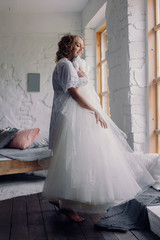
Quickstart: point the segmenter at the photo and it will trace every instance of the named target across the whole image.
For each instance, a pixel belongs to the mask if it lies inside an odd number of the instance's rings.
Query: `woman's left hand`
[[[79,68],[79,70],[77,72],[78,76],[81,77],[88,78],[86,74],[83,72],[81,68]]]

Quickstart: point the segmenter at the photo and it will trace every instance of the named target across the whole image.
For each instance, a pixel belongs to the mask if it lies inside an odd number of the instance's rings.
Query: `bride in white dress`
[[[50,147],[53,151],[53,157],[50,164],[43,190],[43,195],[47,197],[49,201],[54,203],[58,208],[72,220],[77,221],[85,220],[73,210],[87,212],[103,211],[110,207],[134,198],[137,194],[155,183],[155,181],[145,166],[144,161],[145,155],[133,153],[126,140],[126,136],[103,111],[100,105],[98,97],[92,86],[88,83],[87,74],[86,76],[87,68],[85,61],[78,57],[83,53],[84,41],[82,37],[71,35],[64,35],[58,44],[57,58],[56,59],[57,63],[53,73],[53,79],[54,97],[51,118],[49,143]]]

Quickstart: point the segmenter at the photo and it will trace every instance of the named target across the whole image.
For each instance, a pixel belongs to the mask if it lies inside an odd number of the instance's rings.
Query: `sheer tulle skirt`
[[[91,89],[87,87],[82,87],[81,90],[83,93],[92,104],[101,111],[107,122],[108,128],[104,129],[98,124],[96,122],[93,112],[80,107],[71,97],[67,100],[63,107],[62,111],[57,114],[57,119],[55,125],[55,129],[57,129],[53,137],[53,158],[50,164],[43,191],[43,195],[52,201],[61,200],[64,208],[73,208],[80,211],[99,211],[126,201],[133,198],[144,189],[154,183],[154,180],[145,167],[139,155],[133,153],[128,144],[125,135],[113,122],[108,116],[105,116],[100,106],[96,93]]]

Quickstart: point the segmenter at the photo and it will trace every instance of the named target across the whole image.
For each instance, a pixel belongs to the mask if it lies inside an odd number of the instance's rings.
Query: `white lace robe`
[[[79,78],[76,70],[73,66],[72,62],[70,61],[66,58],[61,58],[63,59],[60,59],[55,68],[52,77],[52,82],[54,91],[54,95],[52,108],[50,125],[49,138],[49,148],[52,149],[54,144],[56,140],[57,135],[60,130],[62,122],[62,116],[61,112],[65,103],[67,99],[71,97],[69,92],[68,89],[72,87],[74,87],[74,88],[86,85],[88,81],[87,80],[86,78]]]

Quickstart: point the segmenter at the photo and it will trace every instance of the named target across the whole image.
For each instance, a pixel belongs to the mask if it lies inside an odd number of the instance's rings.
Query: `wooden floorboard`
[[[37,194],[33,195],[31,195],[27,197],[27,205],[28,223],[28,228],[29,240],[33,240],[32,239],[36,240],[40,239],[47,240],[47,236],[46,233],[42,216],[41,207],[40,209],[39,199]]]
[[[133,235],[131,231],[127,231],[126,233],[118,232],[114,232],[114,233],[118,240],[137,240],[137,238]]]
[[[73,223],[66,217],[62,214],[55,210],[54,206],[51,204],[44,198],[39,194],[40,203],[43,215],[44,223],[47,234],[48,240],[66,239],[81,240],[85,239],[85,238],[78,224],[74,223]]]
[[[13,200],[13,206],[11,222],[12,222],[11,227],[11,235],[10,239],[13,240],[19,239],[28,240],[28,225],[27,216],[26,201],[26,197],[19,197],[14,199]]]
[[[0,240],[8,240],[10,239],[11,227],[12,221],[11,223],[12,215],[12,209],[13,199],[8,199],[10,200],[0,201]]]
[[[160,238],[156,235],[151,232],[152,231],[146,230],[133,230],[131,231],[138,239],[143,240],[150,240],[148,239],[155,240],[159,240]]]
[[[148,230],[132,230],[125,233],[116,231],[109,231],[101,230],[94,228],[94,224],[103,216],[100,214],[84,214],[83,217],[85,217],[85,221],[81,223],[74,223],[69,220],[66,216],[60,213],[55,209],[53,205],[48,202],[41,194],[34,194],[32,195],[19,197],[12,199],[0,201],[0,240],[160,240],[160,238]]]
[[[83,216],[85,219],[85,221],[79,224],[79,225],[81,229],[81,230],[86,238],[86,239],[90,240],[91,239],[96,239],[100,240],[98,239],[104,240],[104,238],[100,231],[98,231],[98,230],[94,228],[94,225],[90,218],[90,215],[88,214],[83,214]]]

